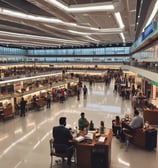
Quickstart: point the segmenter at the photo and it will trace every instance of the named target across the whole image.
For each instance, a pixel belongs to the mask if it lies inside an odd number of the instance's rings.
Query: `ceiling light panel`
[[[8,32],[14,32],[15,34],[1,35],[9,39],[17,39],[17,41],[22,42],[22,38],[32,41],[35,45],[39,40],[39,45],[41,45],[38,37],[36,39],[37,34],[42,38],[42,44],[47,44],[53,42],[54,44],[67,45],[90,43],[92,40],[94,44],[95,43],[106,43],[107,40],[109,42],[108,35],[111,39],[112,44],[121,39],[120,33],[123,33],[126,37],[129,32],[124,33],[125,29],[126,31],[130,29],[131,37],[133,32],[131,29],[134,29],[133,24],[129,26],[130,20],[128,24],[125,17],[129,11],[128,9],[124,10],[127,6],[121,6],[124,0],[119,1],[105,0],[42,0],[27,0],[32,6],[30,9],[29,8],[25,14],[20,11],[24,11],[22,7],[23,1],[20,2],[21,10],[17,11],[18,12],[12,11],[8,8],[4,9],[0,8],[0,16],[2,21],[5,27],[5,21],[12,23],[14,23],[14,26],[9,26],[13,28],[11,28],[6,24]],[[49,15],[41,15],[38,10],[36,15],[32,15],[33,6],[34,6],[41,11],[47,12],[48,6],[50,10],[51,9],[57,9],[57,11],[52,12],[52,16],[48,10]],[[128,0],[130,11],[134,11],[135,7],[131,6],[134,3]],[[123,19],[120,17],[114,14],[115,12],[119,12],[123,15]],[[34,36],[24,36],[23,32],[28,33]],[[13,7],[15,5],[15,1],[9,1]],[[61,17],[64,12],[65,17]],[[71,18],[72,16],[72,20],[66,18]],[[108,8],[111,6],[113,8]],[[28,26],[31,28],[29,30]],[[124,37],[127,39],[131,39]],[[121,24],[122,19],[123,21]],[[131,1],[137,1],[133,0]],[[134,16],[131,17],[134,18]],[[28,30],[30,31],[24,31]],[[21,34],[21,36],[18,35]]]
[[[122,18],[119,12],[117,12],[113,15],[115,15],[117,22],[120,28],[124,28],[125,26],[122,20]]]
[[[51,4],[56,6],[58,8],[67,12],[74,13],[92,12],[101,11],[110,11],[114,10],[114,5],[111,3],[90,3],[82,5],[74,5],[66,6],[65,4],[58,2],[60,1],[54,0],[44,0],[47,2]]]

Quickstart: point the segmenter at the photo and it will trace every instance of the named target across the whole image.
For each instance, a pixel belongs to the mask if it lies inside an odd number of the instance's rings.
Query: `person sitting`
[[[83,111],[81,114],[81,117],[78,121],[79,130],[85,131],[84,130],[84,129],[88,129],[89,123],[87,119],[85,118],[85,114]]]
[[[63,154],[61,153],[66,153],[68,154],[68,158],[67,163],[69,165],[71,165],[71,159],[73,155],[73,146],[71,142],[70,142],[73,138],[73,137],[69,129],[65,127],[66,125],[66,117],[61,117],[59,120],[59,124],[61,125],[53,127],[52,135],[54,139],[53,147],[55,148],[55,152],[58,153]]]
[[[115,120],[112,121],[112,127],[113,135],[117,137],[118,139],[120,137],[121,125],[121,121],[119,116],[117,116],[116,115]]]
[[[136,108],[134,112],[134,116],[133,118],[130,122],[129,124],[126,122],[122,122],[122,126],[121,139],[122,140],[124,141],[124,136],[123,132],[124,130],[130,134],[133,135],[135,133],[136,129],[141,128],[143,127],[144,123],[143,118],[139,116],[139,112]]]

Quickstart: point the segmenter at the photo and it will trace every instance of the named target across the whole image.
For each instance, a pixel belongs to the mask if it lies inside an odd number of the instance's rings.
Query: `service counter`
[[[22,90],[24,91],[17,92],[17,90],[7,94],[3,95],[1,93],[0,98],[0,102],[2,102],[2,104],[7,104],[4,102],[11,103],[12,107],[12,113],[17,114],[19,114],[20,107],[19,106],[20,102],[22,97],[24,97],[24,100],[28,102],[27,103],[26,110],[31,110],[32,108],[32,99],[35,94],[37,98],[38,97],[45,97],[48,91],[50,93],[52,92],[52,88],[58,89],[65,88],[67,89],[68,85],[72,86],[77,84],[78,80],[77,78],[72,78],[74,79],[66,79],[62,81],[55,81],[50,84],[51,83],[47,83],[47,85],[42,85],[38,87],[35,87],[28,90],[26,89]],[[43,101],[38,101],[39,107],[43,107],[45,102]],[[9,110],[6,110],[6,111],[7,115],[9,112],[7,112]],[[0,111],[2,111],[1,108]],[[29,81],[29,78],[28,79]]]
[[[144,121],[148,121],[151,125],[158,125],[158,109],[157,108],[155,109],[144,108],[143,111],[143,113]]]
[[[96,137],[94,133],[94,135],[92,141],[86,140],[85,140],[81,142],[76,142],[76,146],[77,162],[77,166],[83,168],[94,168],[99,167],[110,168],[111,158],[111,148],[112,134],[112,130],[110,129],[106,129],[106,131],[104,135],[102,135],[100,136],[106,139],[101,142],[99,141],[99,137]]]

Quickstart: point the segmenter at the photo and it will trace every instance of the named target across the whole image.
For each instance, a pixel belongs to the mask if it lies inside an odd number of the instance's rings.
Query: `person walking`
[[[22,96],[20,104],[20,112],[21,110],[20,116],[22,116],[20,117],[25,116],[26,106],[26,102]]]
[[[80,96],[81,88],[78,83],[77,88],[77,100],[80,100]]]
[[[87,89],[86,85],[84,85],[83,90],[83,96],[85,100],[87,96]]]
[[[47,101],[47,108],[50,108],[51,104],[51,97],[49,92],[47,92],[46,103]]]

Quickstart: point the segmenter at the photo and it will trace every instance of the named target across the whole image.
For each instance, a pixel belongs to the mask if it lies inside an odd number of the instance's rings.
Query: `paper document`
[[[93,137],[93,133],[89,132],[87,133],[89,134],[85,135],[86,140],[87,139],[91,139],[92,141]]]
[[[98,141],[100,142],[104,142],[105,141],[105,137],[99,137]]]
[[[80,142],[84,140],[85,138],[83,136],[79,136],[73,139],[76,140],[78,142]]]

